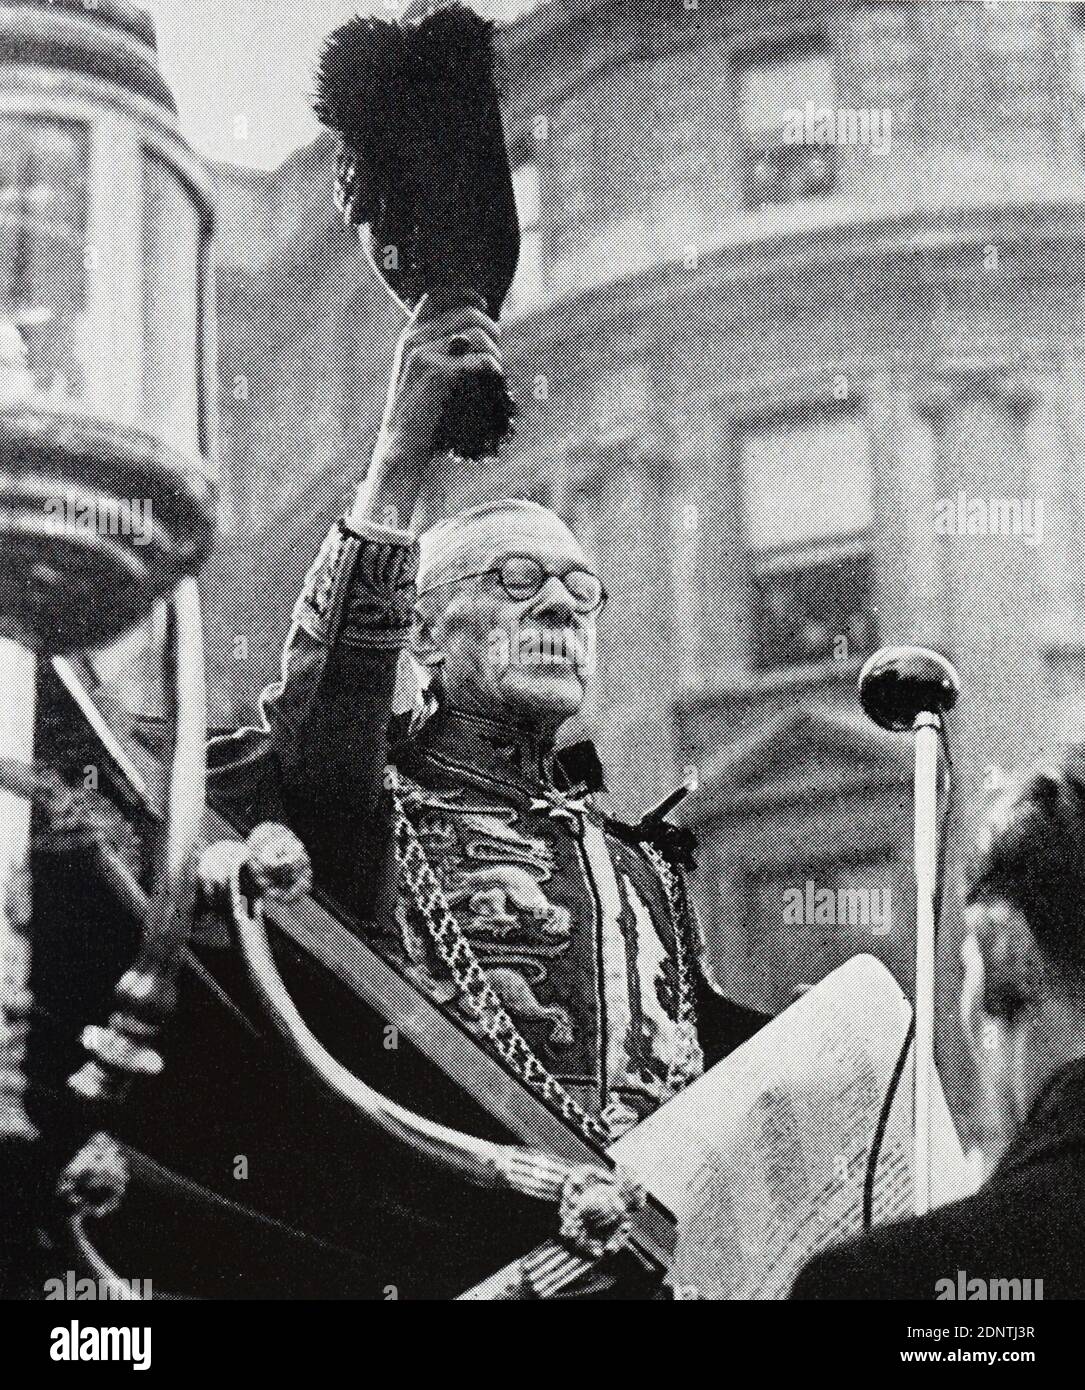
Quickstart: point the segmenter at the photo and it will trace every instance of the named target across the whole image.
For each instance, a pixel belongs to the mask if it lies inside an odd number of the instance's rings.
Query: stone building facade
[[[911,986],[910,741],[881,732],[861,716],[854,685],[863,657],[881,643],[922,643],[943,649],[959,667],[964,694],[952,722],[961,822],[970,818],[997,771],[1080,732],[1085,654],[1080,468],[1085,422],[1080,366],[1085,278],[1085,18],[1076,4],[826,4],[547,0],[500,31],[500,65],[526,245],[503,340],[520,412],[516,435],[498,460],[471,470],[451,503],[511,491],[555,505],[595,549],[613,601],[605,616],[597,694],[582,721],[601,744],[619,810],[639,813],[695,765],[702,785],[683,813],[701,831],[703,911],[720,983],[742,1002],[772,1010],[858,950],[874,950]],[[332,145],[323,138],[263,180],[231,261],[231,207],[244,208],[244,177],[222,170],[225,267],[220,292],[228,540],[210,580],[217,666],[235,719],[273,670],[290,600],[319,536],[360,472],[377,425],[398,317],[330,204]],[[807,885],[891,896],[891,920],[787,921],[781,907],[788,889]],[[250,218],[263,217],[267,243],[254,254]],[[950,912],[942,948],[952,960],[956,934]]]

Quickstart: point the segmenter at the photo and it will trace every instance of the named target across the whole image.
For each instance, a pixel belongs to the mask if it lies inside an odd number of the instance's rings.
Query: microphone
[[[919,647],[887,647],[877,651],[865,663],[859,676],[858,691],[861,703],[868,716],[881,727],[895,731],[912,731],[918,716],[924,713],[941,715],[954,706],[959,695],[960,685],[957,673],[946,657],[930,649]]]

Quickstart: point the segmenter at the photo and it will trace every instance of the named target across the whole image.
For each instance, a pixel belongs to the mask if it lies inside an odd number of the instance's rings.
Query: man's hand
[[[447,296],[427,295],[422,299],[397,344],[386,409],[370,467],[358,493],[350,518],[404,527],[408,526],[420,496],[431,502],[435,440],[447,403],[466,375],[502,371],[498,325],[478,308],[459,301],[449,305]]]

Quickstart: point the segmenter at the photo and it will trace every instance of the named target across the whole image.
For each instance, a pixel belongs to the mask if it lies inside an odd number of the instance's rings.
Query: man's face
[[[441,681],[448,704],[499,718],[504,715],[551,732],[581,708],[595,655],[596,615],[578,612],[573,597],[558,576],[572,569],[595,570],[574,537],[558,518],[507,514],[493,516],[456,560],[456,575],[480,575],[438,590],[432,597],[442,605],[428,626],[428,637],[442,661]],[[535,596],[520,600],[507,594],[494,570],[510,555],[535,559],[551,574]]]

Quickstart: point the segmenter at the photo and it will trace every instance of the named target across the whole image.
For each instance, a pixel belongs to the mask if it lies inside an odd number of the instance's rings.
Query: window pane
[[[88,349],[84,312],[86,307],[89,132],[82,123],[0,115],[0,318],[16,327],[26,347],[26,364],[32,379],[25,382],[60,406],[79,398],[84,388],[83,355]]]
[[[740,113],[741,129],[748,139],[765,144],[775,143],[779,140],[787,113],[804,109],[808,101],[816,108],[836,108],[837,94],[833,57],[829,53],[817,52],[748,65],[740,74]]]
[[[199,214],[192,193],[167,163],[149,151],[145,155],[143,182],[144,272],[143,306],[145,339],[144,384],[144,422],[147,429],[175,448],[190,454],[200,452],[199,391],[200,341],[199,259],[202,232]]]
[[[536,161],[525,161],[513,170],[513,184],[521,230],[521,248],[518,268],[506,302],[504,313],[507,318],[529,312],[542,304],[544,298],[540,216],[540,171]]]
[[[750,208],[831,193],[836,173],[836,149],[833,145],[819,146],[784,142],[782,129],[790,113],[804,111],[808,103],[817,110],[837,108],[837,89],[833,54],[821,45],[803,52],[747,62],[739,71],[739,119],[743,145],[741,174],[744,201]]]
[[[538,163],[528,160],[516,167],[512,175],[514,193],[521,229],[527,230],[538,226],[540,218],[540,175]]]
[[[763,149],[752,147],[745,151],[742,175],[743,198],[746,206],[756,208],[772,203],[786,203],[794,200],[826,195],[832,191],[835,182],[837,163],[837,146],[820,147],[795,144]]]
[[[867,433],[859,416],[845,415],[781,429],[760,430],[746,434],[741,443],[746,532],[749,544],[757,550],[791,547],[867,531],[872,520],[872,482]]]
[[[1085,133],[1085,9],[1075,5],[1070,33],[1070,90],[1075,106],[1079,131]]]
[[[877,638],[872,566],[870,554],[855,554],[781,570],[764,571],[754,575],[752,626],[753,666],[762,671],[847,658],[852,660],[873,651]]]
[[[544,299],[542,275],[540,235],[537,229],[522,234],[520,259],[516,274],[503,311],[506,318],[529,312],[542,304]]]

